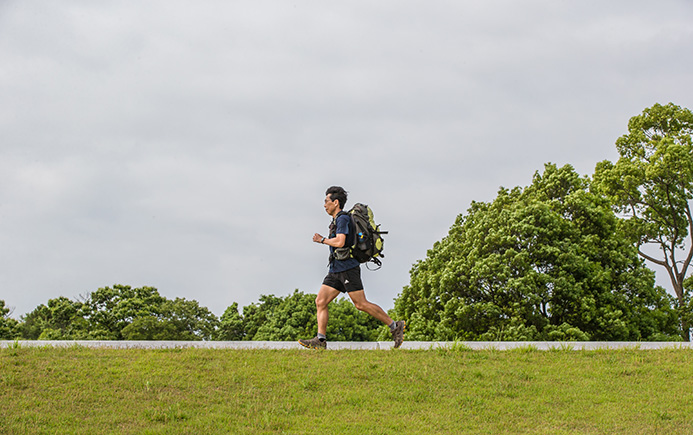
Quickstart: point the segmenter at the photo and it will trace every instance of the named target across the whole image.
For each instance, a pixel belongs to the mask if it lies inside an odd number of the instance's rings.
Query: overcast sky
[[[324,233],[330,219],[322,208],[326,187],[340,184],[350,192],[349,201],[369,203],[388,234],[382,270],[362,273],[368,298],[388,310],[409,279],[409,269],[447,232],[458,214],[465,212],[472,201],[493,201],[499,187],[526,186],[545,163],[572,164],[582,175],[591,175],[597,162],[617,159],[614,141],[626,131],[628,119],[656,103],[693,107],[693,1],[676,1],[348,1],[30,1],[0,1],[0,295],[18,318],[59,295],[74,298],[113,284],[156,287],[164,297],[194,299],[219,316],[233,301],[242,306],[258,301],[261,294],[288,295],[295,289],[315,294],[326,272],[327,248],[310,241],[314,232]]]

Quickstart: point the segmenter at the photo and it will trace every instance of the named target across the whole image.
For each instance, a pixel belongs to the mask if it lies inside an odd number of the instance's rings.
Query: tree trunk
[[[674,288],[676,295],[679,309],[685,304],[684,297],[683,281],[675,279],[672,275],[672,284]],[[684,341],[690,342],[690,326],[687,321],[682,319],[681,324],[683,336]]]
[[[666,256],[664,261],[656,259],[642,252],[639,248],[638,252],[640,256],[649,261],[665,268],[669,275],[677,300],[678,309],[685,305],[683,283],[686,270],[691,260],[693,249],[692,248],[685,263],[684,264],[681,273],[668,262]],[[690,341],[690,329],[691,325],[685,320],[681,318],[682,336],[685,341]],[[671,262],[675,265],[676,263],[674,257]],[[691,235],[693,239],[693,232]]]

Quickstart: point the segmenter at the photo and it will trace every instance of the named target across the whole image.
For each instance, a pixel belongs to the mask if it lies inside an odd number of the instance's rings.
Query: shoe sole
[[[299,344],[304,347],[309,349],[324,350],[326,349],[326,345],[325,347],[312,346],[307,344],[305,344],[300,341],[298,341]]]
[[[406,323],[405,321],[401,321],[403,322],[402,335],[403,336],[406,329]],[[402,336],[402,342],[400,342],[398,346],[395,342],[395,344],[394,348],[396,349],[400,347],[404,341]]]

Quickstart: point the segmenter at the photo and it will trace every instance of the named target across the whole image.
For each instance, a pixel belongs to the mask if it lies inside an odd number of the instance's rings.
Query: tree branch
[[[689,251],[687,256],[683,264],[681,272],[683,276],[681,278],[681,282],[693,258],[693,219],[691,213],[690,206],[688,202],[686,202],[686,206],[684,210],[688,221],[689,231],[689,239],[691,242],[691,246],[689,246]]]
[[[665,261],[659,260],[644,253],[638,248],[638,254],[645,259],[658,265],[664,267],[668,270],[671,268],[667,261]]]

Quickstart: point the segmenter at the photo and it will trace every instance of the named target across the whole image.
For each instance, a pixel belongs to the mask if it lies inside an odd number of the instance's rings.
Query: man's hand
[[[322,242],[324,239],[324,237],[317,233],[315,233],[313,237],[313,241],[317,243],[322,243]]]

